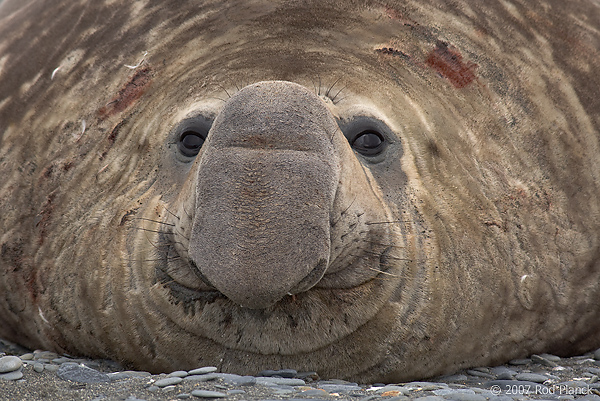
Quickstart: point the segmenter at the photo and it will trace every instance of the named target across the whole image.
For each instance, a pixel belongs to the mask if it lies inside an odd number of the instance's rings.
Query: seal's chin
[[[169,299],[172,309],[169,316],[188,331],[199,337],[207,338],[226,348],[266,355],[290,355],[302,352],[310,352],[333,343],[349,335],[376,315],[390,294],[388,288],[393,283],[381,276],[381,265],[371,270],[358,281],[356,271],[359,267],[353,266],[327,273],[327,266],[317,266],[314,274],[276,302],[264,308],[248,308],[235,303],[211,285],[175,245],[175,241],[162,238],[161,260],[155,264],[156,278],[155,284]],[[340,277],[354,277],[355,282],[342,283]],[[380,258],[376,258],[370,261],[378,263]]]

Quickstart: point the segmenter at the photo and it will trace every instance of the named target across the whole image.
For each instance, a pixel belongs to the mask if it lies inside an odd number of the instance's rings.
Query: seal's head
[[[401,265],[392,261],[403,241],[392,223],[393,215],[373,177],[359,159],[360,155],[367,159],[381,156],[389,144],[383,122],[363,115],[340,125],[326,100],[301,85],[283,81],[268,81],[246,86],[224,103],[214,118],[201,115],[186,118],[174,132],[183,165],[187,174],[178,196],[163,207],[162,220],[157,225],[160,246],[156,249],[160,296],[191,304],[186,318],[195,330],[227,349],[266,355],[309,353],[331,345],[363,326],[377,314],[395,289],[394,280],[401,272]],[[147,248],[148,240],[141,237],[138,246]]]

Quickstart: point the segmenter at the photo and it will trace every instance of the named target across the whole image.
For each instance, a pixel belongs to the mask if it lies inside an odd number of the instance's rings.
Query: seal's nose
[[[336,122],[321,100],[302,86],[287,82],[276,81],[258,83],[245,88],[232,97],[215,120],[197,166],[196,207],[189,248],[189,255],[203,275],[220,291],[234,302],[249,308],[265,308],[275,303],[287,294],[306,291],[321,278],[327,267],[330,251],[329,215],[339,180],[339,164],[330,136],[338,130]]]

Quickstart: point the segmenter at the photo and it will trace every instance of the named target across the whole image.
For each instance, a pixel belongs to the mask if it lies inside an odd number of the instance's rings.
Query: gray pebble
[[[119,372],[109,373],[107,374],[111,380],[111,381],[115,381],[125,379],[151,376],[152,375],[148,372],[140,371],[121,371],[123,372]]]
[[[186,393],[182,393],[178,395],[175,397],[178,399],[187,399],[191,397],[191,394]]]
[[[468,378],[466,375],[462,374],[456,374],[452,375],[448,375],[440,377],[437,379],[440,380],[452,382],[460,382],[468,380]]]
[[[359,401],[368,401],[381,400],[382,398],[381,396],[377,395],[370,395],[372,396],[367,396],[359,399]]]
[[[514,370],[504,366],[497,366],[499,367],[494,367],[490,369],[490,373],[498,375],[506,375],[515,376],[518,372]]]
[[[284,369],[282,370],[267,370],[261,371],[258,375],[258,376],[267,377],[278,376],[284,378],[294,378],[296,377],[298,372],[296,370],[290,369]]]
[[[221,379],[226,383],[228,384],[242,377],[242,376],[236,374],[226,373],[214,373],[217,377]]]
[[[160,387],[165,387],[178,384],[184,380],[180,377],[165,377],[167,378],[157,380],[154,384],[155,386]]]
[[[27,360],[33,360],[34,358],[34,354],[32,353],[27,353],[20,356],[20,359],[24,361]]]
[[[202,398],[223,398],[227,397],[227,394],[221,392],[204,390],[195,390],[190,393],[194,396]]]
[[[423,396],[425,397],[414,398],[420,401],[444,401],[444,398],[437,396]]]
[[[562,359],[558,356],[550,354],[545,353],[541,353],[543,354],[538,355],[544,358],[553,362],[560,362],[561,360]]]
[[[491,379],[495,379],[496,377],[495,375],[477,370],[467,370],[467,372],[466,373],[473,376],[486,378]]]
[[[419,382],[411,382],[404,385],[404,387],[411,390],[415,390],[430,391],[444,388],[448,388],[448,385],[444,383]]]
[[[548,378],[548,377],[544,375],[532,373],[520,373],[515,376],[516,381],[517,380],[522,381],[528,381],[536,383],[542,383],[549,379]]]
[[[167,377],[178,377],[183,378],[189,375],[187,371],[175,371],[168,374]]]
[[[5,356],[0,358],[0,373],[4,373],[16,371],[22,367],[23,363],[19,357],[13,356]]]
[[[6,373],[0,373],[0,380],[12,381],[19,380],[23,377],[23,374],[21,370],[17,370],[19,371],[14,371]]]
[[[284,396],[282,395],[287,395],[295,393],[295,389],[294,391],[293,388],[279,387],[271,387],[270,389],[275,395],[279,395]]]
[[[475,394],[475,390],[468,388],[464,388],[456,389],[446,388],[448,389],[443,389],[435,390],[432,392],[436,395],[440,396],[444,396],[453,394],[457,393],[470,394]]]
[[[599,360],[600,360],[600,348],[596,350],[593,355],[594,359]]]
[[[48,364],[44,364],[44,369],[49,372],[57,372],[59,368],[59,365]]]
[[[232,378],[226,381],[226,383],[231,384],[237,386],[244,386],[253,385],[257,383],[257,379],[255,377],[251,376],[241,376],[233,378]]]
[[[347,393],[351,391],[361,390],[361,387],[357,385],[348,385],[328,384],[318,385],[319,388],[324,390],[328,392],[329,393]]]
[[[53,363],[58,364],[62,364],[68,362],[75,362],[71,359],[66,357],[60,357],[52,360]]]
[[[482,395],[466,393],[456,392],[455,393],[449,394],[444,396],[445,399],[459,401],[486,401],[486,397]]]
[[[152,386],[147,387],[147,390],[151,392],[156,392],[161,389],[160,388],[156,386],[152,385]]]
[[[326,396],[329,394],[325,391],[325,390],[321,389],[310,389],[298,393],[304,397]]]
[[[554,362],[550,360],[539,355],[532,355],[531,358],[532,362],[538,363],[545,366],[551,367],[555,367],[559,366]]]
[[[41,359],[45,359],[49,361],[53,359],[59,358],[57,357],[59,356],[55,353],[50,351],[40,351],[38,352],[34,352],[34,359],[37,360]]]
[[[402,386],[392,385],[388,385],[375,390],[376,395],[377,394],[381,394],[390,391],[399,391],[402,395],[406,395],[408,394],[410,390],[409,389]]]
[[[61,379],[71,381],[82,383],[93,383],[110,382],[110,377],[106,374],[90,368],[84,365],[80,365],[73,363],[64,363],[57,369],[57,374]]]
[[[188,381],[192,381],[203,382],[214,380],[219,378],[218,374],[213,373],[210,373],[206,374],[190,375],[185,377],[184,380]]]
[[[509,361],[509,364],[518,366],[522,365],[526,365],[530,363],[531,361],[531,360],[527,358],[522,358],[524,359],[516,359]]]
[[[274,377],[256,377],[256,383],[269,386],[277,385],[281,385],[296,386],[307,385],[303,380],[299,379],[278,378]]]
[[[298,372],[296,376],[296,378],[304,380],[313,381],[318,381],[319,379],[319,375],[317,374],[318,373],[313,371],[310,371],[306,372]]]
[[[188,374],[191,375],[201,375],[209,373],[215,372],[218,370],[217,368],[212,366],[207,366],[209,367],[203,367],[195,369],[188,371]]]
[[[36,372],[41,373],[44,369],[44,365],[42,363],[36,362],[33,365],[33,370]]]
[[[227,393],[229,395],[245,394],[246,392],[245,390],[237,389],[231,389],[233,390],[228,390]]]

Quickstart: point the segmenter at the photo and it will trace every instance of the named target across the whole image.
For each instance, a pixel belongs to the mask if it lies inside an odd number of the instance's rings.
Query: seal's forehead
[[[242,89],[229,99],[216,119],[211,130],[211,141],[218,146],[253,146],[258,143],[271,149],[286,149],[290,148],[307,151],[331,147],[331,138],[338,129],[336,122],[323,101],[316,95],[299,84],[281,81],[266,81],[250,85]],[[214,139],[214,131],[220,132]]]
[[[233,96],[227,103],[236,103],[243,107],[258,107],[268,109],[275,112],[288,112],[302,108],[318,109],[323,108],[322,102],[315,94],[299,84],[282,81],[263,81],[248,86],[242,89]]]

